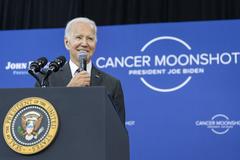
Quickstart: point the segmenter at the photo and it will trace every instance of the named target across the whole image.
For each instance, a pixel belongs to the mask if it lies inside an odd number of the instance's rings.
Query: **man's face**
[[[69,50],[71,60],[76,64],[78,65],[79,64],[78,59],[78,54],[81,50],[86,52],[87,54],[87,62],[89,62],[91,58],[94,53],[96,46],[96,42],[95,31],[91,25],[87,23],[78,22],[73,24],[72,25],[69,36],[64,38],[66,48]]]

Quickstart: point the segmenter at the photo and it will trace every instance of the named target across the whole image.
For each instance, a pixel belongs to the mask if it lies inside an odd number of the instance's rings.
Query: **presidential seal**
[[[59,122],[57,113],[55,109],[51,103],[44,99],[36,97],[29,97],[31,98],[26,98],[18,102],[10,109],[5,117],[3,125],[3,135],[6,142],[9,147],[16,152],[22,154],[34,154],[39,152],[46,148],[53,140],[57,134]]]

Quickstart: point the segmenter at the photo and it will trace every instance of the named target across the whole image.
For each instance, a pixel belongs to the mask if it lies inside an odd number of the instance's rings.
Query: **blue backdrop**
[[[125,96],[127,119],[126,124],[129,132],[131,149],[131,160],[158,160],[162,159],[173,160],[181,159],[188,160],[210,160],[214,159],[223,160],[239,160],[240,156],[240,98],[239,94],[240,84],[240,50],[239,39],[240,20],[220,21],[154,24],[111,26],[98,27],[98,42],[93,61],[96,66],[121,80]],[[26,73],[31,61],[45,55],[50,61],[61,54],[70,57],[64,47],[63,38],[65,29],[46,29],[42,30],[0,31],[0,63],[1,79],[0,88],[7,88],[32,87],[35,80]]]

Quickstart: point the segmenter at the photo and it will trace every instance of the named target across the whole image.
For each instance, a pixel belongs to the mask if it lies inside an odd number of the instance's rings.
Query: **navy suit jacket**
[[[90,86],[105,86],[107,93],[115,108],[115,109],[119,116],[124,126],[125,126],[125,113],[124,98],[122,89],[121,84],[119,80],[106,73],[99,70],[94,66],[92,66],[90,84]],[[57,72],[52,73],[48,78],[46,84],[50,87],[62,87],[67,86],[67,85],[70,81],[72,78],[70,67],[68,62]]]

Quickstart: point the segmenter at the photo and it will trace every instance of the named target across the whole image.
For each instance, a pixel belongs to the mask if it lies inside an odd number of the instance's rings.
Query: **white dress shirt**
[[[72,76],[73,78],[75,74],[79,67],[70,60],[69,63]],[[89,73],[90,77],[91,75],[92,63],[91,59],[89,63],[88,63],[86,68],[88,73]]]

